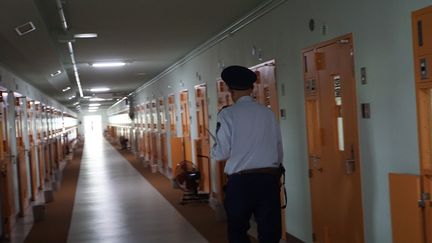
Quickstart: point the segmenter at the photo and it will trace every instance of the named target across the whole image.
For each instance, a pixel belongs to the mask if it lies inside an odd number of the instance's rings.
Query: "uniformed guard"
[[[221,78],[229,88],[234,104],[221,110],[218,116],[215,143],[210,154],[214,160],[219,161],[227,160],[224,171],[228,176],[228,181],[225,190],[225,199],[224,204],[227,215],[229,243],[236,243],[250,242],[247,232],[250,227],[249,220],[253,214],[258,226],[258,238],[260,243],[278,243],[281,237],[280,192],[280,167],[282,162],[283,154],[280,129],[274,113],[266,107],[256,102],[251,96],[253,85],[257,78],[255,73],[247,68],[240,66],[229,66],[222,71]]]

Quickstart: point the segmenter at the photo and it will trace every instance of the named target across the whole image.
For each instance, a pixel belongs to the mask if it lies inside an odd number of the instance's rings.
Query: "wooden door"
[[[198,135],[195,141],[195,152],[198,168],[201,174],[200,185],[200,190],[205,192],[210,193],[211,189],[210,156],[210,143],[208,131],[208,116],[207,93],[207,88],[205,84],[195,86],[196,109],[197,121],[197,127]]]
[[[170,138],[171,154],[170,153],[171,161],[171,169],[172,175],[174,178],[177,165],[177,164],[185,159],[182,137],[179,137],[177,133],[176,122],[177,122],[176,109],[175,95],[173,94],[168,96],[168,114],[170,119],[170,123],[169,127],[171,136]]]
[[[182,128],[183,146],[184,150],[185,160],[192,161],[192,148],[190,132],[190,115],[189,106],[188,91],[182,91],[180,94],[180,108],[181,122]]]
[[[157,164],[160,158],[158,147],[159,141],[158,123],[159,124],[157,105],[157,101],[155,98],[151,103],[151,119],[152,123],[151,130],[151,144],[152,158],[152,162],[156,164]]]
[[[18,179],[19,201],[19,215],[23,217],[25,211],[29,205],[28,194],[29,191],[27,174],[28,176],[27,167],[27,152],[24,145],[24,139],[23,134],[24,128],[23,116],[25,115],[20,106],[20,98],[16,98],[16,104],[15,111],[16,115],[15,120],[16,127],[17,147],[17,161]]]
[[[414,59],[417,101],[418,130],[420,149],[420,159],[421,195],[419,199],[419,203],[423,216],[423,223],[417,227],[422,229],[424,242],[432,243],[432,203],[431,199],[432,189],[432,103],[432,6],[413,12],[412,17],[413,40],[414,50]]]
[[[218,112],[224,108],[233,104],[233,102],[228,87],[223,80],[218,80],[217,83],[217,91],[218,105],[217,103]],[[224,195],[223,188],[225,184],[226,186],[227,181],[227,177],[224,172],[225,164],[226,166],[226,161],[219,161],[217,165],[217,185],[218,191],[217,198],[221,201],[223,201]]]
[[[151,114],[151,106],[150,102],[147,102],[145,105],[145,112],[146,128],[144,134],[144,146],[145,158],[147,161],[151,161],[151,157],[152,153],[151,148],[151,131],[152,127]]]
[[[364,242],[360,171],[359,150],[357,128],[356,97],[353,65],[353,44],[351,34],[343,37],[317,45],[312,48],[303,50],[306,114],[309,162],[309,172],[311,192],[314,237],[315,242],[334,243],[351,243]]]
[[[6,114],[6,106],[4,102],[5,100],[2,93],[0,93],[0,137],[1,141],[0,146],[0,183],[1,207],[2,224],[3,236],[6,240],[10,240],[11,236],[12,227],[15,221],[15,198],[13,192],[13,171],[11,157],[11,153],[7,145],[8,143],[8,139],[6,125],[7,121]]]
[[[160,124],[160,133],[159,137],[160,149],[160,153],[163,171],[166,172],[166,170],[168,166],[167,154],[167,150],[166,145],[167,147],[166,134],[166,123],[167,121],[165,111],[165,105],[164,98],[160,97],[158,101],[158,105]]]

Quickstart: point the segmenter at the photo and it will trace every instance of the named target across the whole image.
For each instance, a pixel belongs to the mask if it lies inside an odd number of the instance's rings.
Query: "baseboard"
[[[289,243],[305,243],[305,242],[299,239],[292,235],[287,232],[286,235],[286,242]]]

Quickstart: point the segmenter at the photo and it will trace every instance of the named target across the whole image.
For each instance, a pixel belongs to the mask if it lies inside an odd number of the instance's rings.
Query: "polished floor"
[[[170,203],[154,188],[108,143],[100,136],[93,134],[87,134],[81,166],[71,225],[69,230],[68,243],[129,243],[138,242],[153,243],[185,242],[192,243],[207,242],[184,217],[180,215]]]

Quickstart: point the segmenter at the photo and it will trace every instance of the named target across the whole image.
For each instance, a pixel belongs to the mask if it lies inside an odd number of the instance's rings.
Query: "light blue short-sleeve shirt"
[[[277,167],[282,163],[283,155],[280,127],[274,113],[268,108],[263,105],[258,103],[251,96],[243,96],[234,104],[222,110],[218,115],[218,119],[215,143],[211,151],[211,156],[215,161],[226,160],[225,173],[229,175],[235,173],[245,170],[272,167]]]

